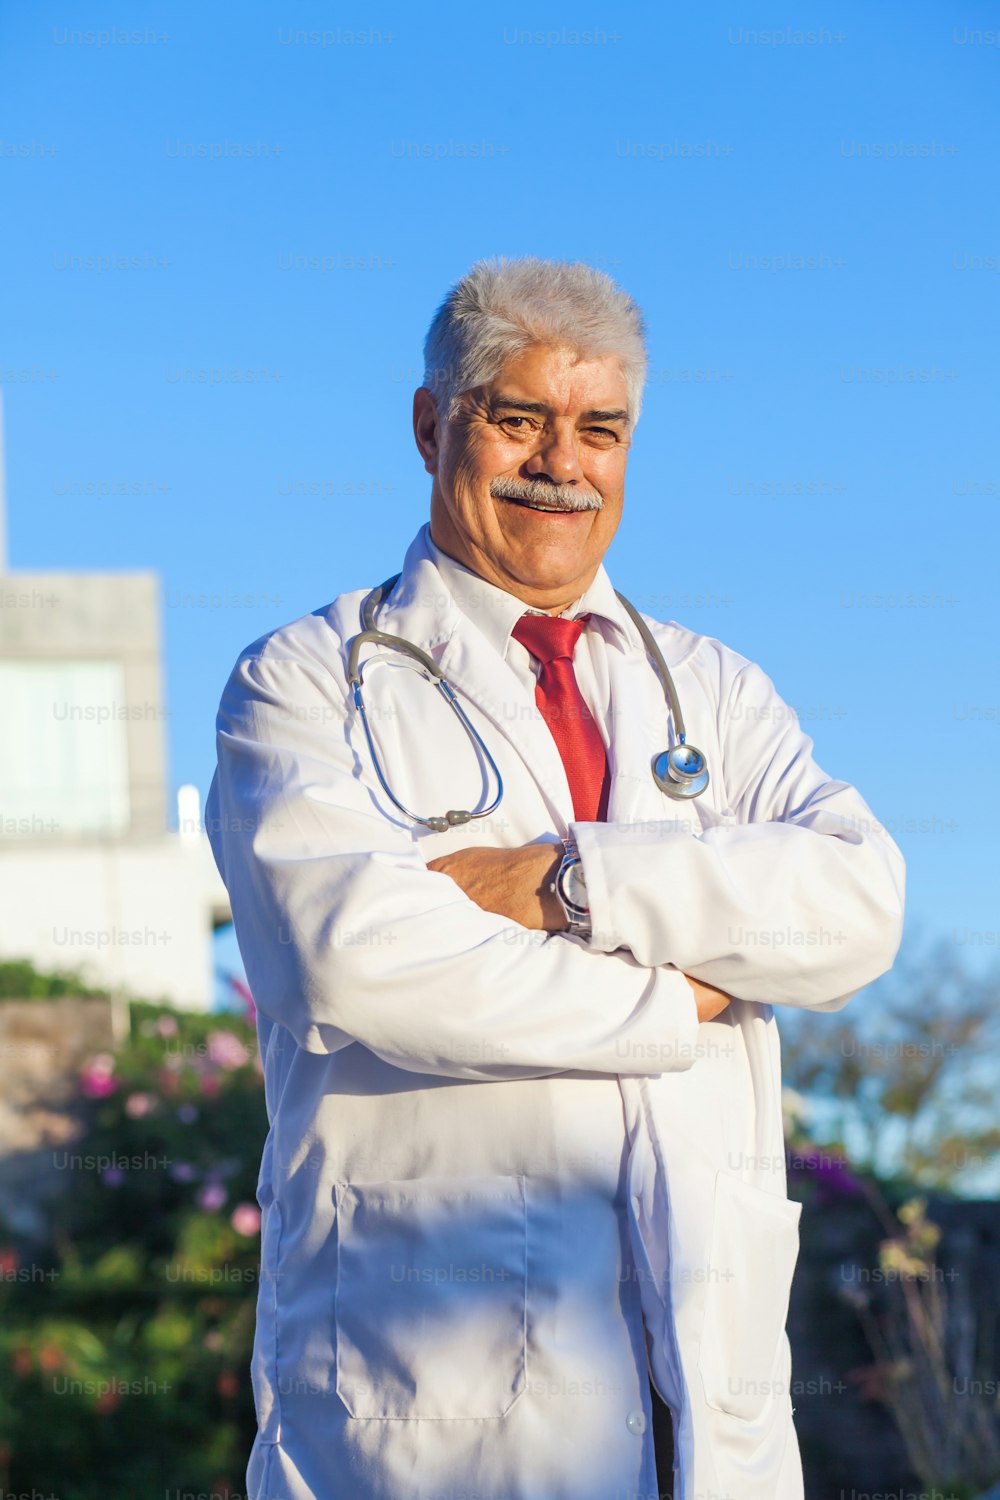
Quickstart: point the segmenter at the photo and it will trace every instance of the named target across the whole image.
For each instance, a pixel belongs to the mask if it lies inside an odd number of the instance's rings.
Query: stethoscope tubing
[[[362,629],[349,643],[347,676],[378,780],[388,798],[406,817],[437,832],[491,815],[500,804],[504,791],[501,773],[485,742],[468,717],[440,667],[427,652],[405,638],[381,630],[375,625],[376,612],[402,576],[398,572],[370,591],[360,606]],[[364,644],[381,645],[411,657],[420,664],[456,714],[472,744],[480,751],[497,782],[497,792],[490,805],[475,812],[451,808],[443,817],[424,818],[413,812],[395,795],[383,771],[363,701],[360,653]],[[652,758],[652,774],[657,785],[671,798],[690,798],[701,794],[708,784],[708,773],[702,753],[686,743],[686,728],[673,677],[652,632],[630,601],[616,589],[616,596],[630,616],[659,673],[669,705],[677,742],[676,746]]]

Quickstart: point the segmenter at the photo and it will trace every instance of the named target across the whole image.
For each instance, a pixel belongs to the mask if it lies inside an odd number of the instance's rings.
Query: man
[[[775,1003],[831,1011],[891,965],[900,937],[903,861],[856,791],[820,772],[797,722],[761,670],[716,641],[647,619],[675,687],[689,742],[706,756],[709,785],[688,798],[650,762],[681,737],[665,677],[601,565],[621,516],[627,456],[640,405],[645,359],[640,311],[609,278],[585,266],[527,260],[478,263],[445,299],[428,332],[426,380],[414,397],[415,439],[432,482],[430,517],[409,548],[398,583],[373,602],[375,627],[422,650],[448,681],[467,720],[391,640],[358,644],[367,731],[347,680],[366,588],[255,641],[239,658],[223,695],[207,818],[258,1013],[271,1128],[261,1165],[262,1273],[252,1371],[259,1423],[248,1474],[254,1500],[651,1500],[657,1496],[801,1500],[802,1478],[792,1421],[785,1322],[800,1210],[785,1195]],[[677,1458],[655,1451],[650,1378],[674,1422]],[[673,546],[661,560],[676,577],[686,562]]]

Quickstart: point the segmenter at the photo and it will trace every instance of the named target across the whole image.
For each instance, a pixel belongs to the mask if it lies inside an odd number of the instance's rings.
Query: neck
[[[516,578],[509,578],[501,574],[492,566],[488,557],[473,547],[465,548],[451,527],[446,537],[440,538],[435,532],[433,520],[430,527],[430,538],[439,550],[489,583],[518,599],[521,603],[552,616],[559,616],[577,599],[582,595],[593,580],[593,576],[567,584],[563,583],[547,589],[535,588]]]

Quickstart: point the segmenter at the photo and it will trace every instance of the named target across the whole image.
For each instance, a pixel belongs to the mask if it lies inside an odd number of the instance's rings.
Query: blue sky
[[[587,260],[613,273],[646,309],[652,374],[630,464],[625,519],[607,561],[615,583],[646,609],[717,636],[763,665],[813,733],[821,765],[858,785],[909,859],[909,935],[948,939],[974,963],[996,955],[997,750],[1000,737],[995,605],[998,496],[996,331],[1000,254],[996,185],[1000,59],[995,16],[987,5],[621,7],[603,24],[598,9],[287,5],[50,5],[0,6],[0,190],[2,197],[0,367],[6,405],[10,564],[14,568],[155,569],[162,577],[171,784],[210,784],[216,702],[236,653],[265,630],[394,571],[427,509],[429,483],[411,442],[410,409],[427,322],[448,286],[478,257],[501,253]]]

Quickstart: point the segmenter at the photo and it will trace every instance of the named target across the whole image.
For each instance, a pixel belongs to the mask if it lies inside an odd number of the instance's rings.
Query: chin
[[[509,559],[509,571],[525,585],[540,591],[559,590],[571,585],[589,570],[586,558],[573,551],[554,548],[533,549],[529,552],[512,555]]]

